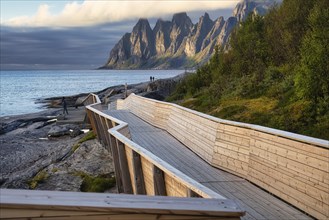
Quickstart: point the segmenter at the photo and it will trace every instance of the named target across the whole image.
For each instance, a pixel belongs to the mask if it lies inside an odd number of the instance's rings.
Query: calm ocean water
[[[33,71],[0,71],[0,87],[1,91],[0,108],[0,116],[23,114],[36,112],[40,111],[41,105],[35,103],[36,99],[49,97],[73,95],[81,93],[96,92],[110,86],[127,83],[129,84],[149,81],[150,76],[154,76],[156,79],[172,77],[183,72],[183,70],[81,70],[55,71],[51,70],[47,71]]]

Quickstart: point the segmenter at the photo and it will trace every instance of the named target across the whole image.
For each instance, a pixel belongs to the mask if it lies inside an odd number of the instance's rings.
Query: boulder
[[[71,138],[75,137],[80,136],[78,135],[83,134],[83,130],[82,132],[79,127],[76,127],[70,130],[70,137],[73,137]]]
[[[79,127],[77,125],[67,124],[65,125],[56,125],[51,128],[48,133],[48,136],[54,137],[58,137],[66,135],[70,135],[70,130],[74,130]]]

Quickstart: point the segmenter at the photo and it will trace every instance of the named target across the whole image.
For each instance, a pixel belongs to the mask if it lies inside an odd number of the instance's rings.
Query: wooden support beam
[[[104,117],[106,130],[106,135],[108,139],[108,145],[109,143],[108,149],[111,155],[113,156],[112,152],[112,148],[111,143],[110,134],[108,133],[108,129],[112,128],[111,125],[112,127],[111,121],[109,119],[105,118]]]
[[[102,119],[101,119],[102,117],[98,114],[96,115],[95,115],[97,122],[98,127],[100,130],[99,135],[100,133],[100,139],[101,143],[103,146],[104,147],[106,146],[105,137],[105,135],[104,135],[106,131],[105,130],[103,126]]]
[[[155,166],[153,167],[153,171],[154,189],[155,195],[167,196],[165,195],[167,195],[166,191],[164,175],[164,172],[157,167]]]
[[[102,143],[102,139],[101,134],[102,130],[100,128],[99,124],[98,115],[95,113],[93,113],[92,116],[93,119],[95,124],[95,128],[97,135],[98,140]]]
[[[90,121],[91,122],[91,126],[95,134],[98,136],[97,129],[96,128],[95,121],[93,115],[94,114],[91,110],[87,109],[87,114]]]
[[[115,168],[115,173],[116,183],[118,190],[119,193],[123,193],[124,192],[123,187],[123,185],[121,177],[121,171],[120,167],[119,156],[116,141],[115,136],[114,138],[111,134],[110,136],[111,146],[113,159]]]
[[[125,149],[125,145],[118,140],[116,139],[117,146],[118,150],[119,160],[120,165],[121,177],[122,180],[124,193],[129,194],[133,194],[132,184],[131,182],[127,159]]]
[[[102,132],[104,137],[104,141],[105,147],[108,151],[110,148],[110,143],[108,129],[107,125],[106,120],[105,118],[100,116],[101,122],[103,123],[101,123],[103,128],[103,132]]]
[[[133,150],[132,149],[133,155],[133,161],[134,175],[136,188],[136,192],[137,194],[146,195],[146,191],[145,186],[143,173],[142,169],[141,158],[139,154]]]

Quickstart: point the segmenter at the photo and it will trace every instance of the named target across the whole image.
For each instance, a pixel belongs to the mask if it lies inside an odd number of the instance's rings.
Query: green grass
[[[29,181],[28,182],[30,189],[35,189],[38,185],[39,184],[45,182],[45,180],[49,177],[48,173],[44,170],[43,170],[38,173]]]
[[[113,187],[114,187],[116,182],[115,177],[113,177],[109,174],[100,175],[93,177],[95,176],[91,176],[83,172],[78,172],[74,174],[78,176],[80,176],[83,180],[82,185],[81,183],[80,190],[83,192],[104,192],[109,189]]]
[[[96,134],[92,131],[89,131],[85,136],[80,139],[77,143],[73,145],[71,151],[74,152],[79,148],[81,144],[89,140],[95,139],[96,138]]]

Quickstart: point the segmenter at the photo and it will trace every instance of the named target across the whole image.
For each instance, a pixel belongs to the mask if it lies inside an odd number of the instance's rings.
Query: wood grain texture
[[[133,194],[133,191],[132,184],[130,176],[131,176],[129,170],[125,146],[124,144],[117,140],[116,139],[117,144],[119,161],[120,165],[120,169],[122,182],[124,193],[129,194]]]
[[[65,192],[44,191],[24,190],[16,190],[0,189],[0,196],[1,200],[0,213],[0,219],[16,219],[20,218],[25,219],[117,219],[213,219],[237,219],[244,214],[235,204],[227,200],[190,198],[181,198],[165,197],[159,196],[155,197],[136,195],[97,193]]]
[[[140,155],[136,152],[132,150],[133,159],[133,163],[134,173],[136,194],[141,195],[145,195],[146,193],[146,191],[145,186],[143,173],[141,159]]]
[[[243,219],[265,219],[269,216],[274,216],[281,219],[311,219],[301,212],[295,209],[266,192],[261,190],[247,181],[234,175],[215,168],[211,166],[191,151],[165,131],[154,127],[135,116],[131,113],[127,111],[111,111],[107,113],[121,120],[128,122],[131,132],[132,140],[162,159],[173,165],[174,167],[215,191],[228,198],[236,200],[243,210],[248,210]],[[187,187],[169,175],[165,175],[166,189],[167,195],[172,196],[184,197],[189,196]],[[252,193],[245,193],[245,191],[255,191]],[[277,213],[278,208],[281,212]]]
[[[133,94],[124,101],[126,108],[134,114],[151,124],[167,131],[178,140],[212,166],[225,170],[247,179],[317,218],[329,218],[328,210],[329,168],[329,141],[318,139],[260,126],[223,120],[172,104],[148,99]],[[189,169],[181,168],[197,179],[205,174]],[[145,137],[137,138],[142,144],[147,144],[147,141],[142,142]],[[170,159],[169,163],[174,164],[176,160]],[[160,154],[164,154],[165,150]]]

